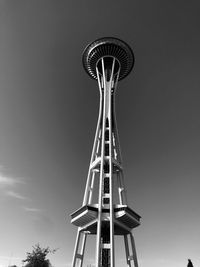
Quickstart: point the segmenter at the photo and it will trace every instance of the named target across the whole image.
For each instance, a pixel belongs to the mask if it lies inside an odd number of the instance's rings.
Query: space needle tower
[[[116,121],[115,112],[115,94],[118,82],[126,77],[132,70],[134,63],[134,55],[130,47],[123,41],[119,39],[109,37],[96,40],[88,45],[84,50],[82,60],[83,66],[88,75],[94,79],[97,80],[100,94],[99,114],[94,142],[82,206],[71,215],[71,223],[78,227],[77,235],[72,262],[72,267],[82,267],[84,259],[85,250],[87,239],[91,235],[95,236],[96,241],[95,250],[95,267],[115,267],[115,259],[116,253],[115,248],[116,236],[121,236],[123,239],[126,260],[128,267],[138,267],[136,251],[134,239],[132,232],[134,228],[140,225],[140,216],[128,206],[126,192],[124,182],[123,169]]]

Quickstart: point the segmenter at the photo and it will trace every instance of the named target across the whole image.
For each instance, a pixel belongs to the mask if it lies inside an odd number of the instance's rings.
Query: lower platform
[[[121,235],[126,234],[132,229],[140,225],[140,220],[141,216],[140,216],[127,206],[125,205],[116,205],[114,208],[114,229],[115,235]],[[97,232],[97,227],[98,209],[98,205],[87,205],[78,209],[78,210],[71,214],[71,223],[75,225],[76,226],[84,228],[84,230],[89,232],[91,234],[96,234]],[[102,208],[102,226],[107,227],[109,226],[109,222],[110,210],[107,208]]]

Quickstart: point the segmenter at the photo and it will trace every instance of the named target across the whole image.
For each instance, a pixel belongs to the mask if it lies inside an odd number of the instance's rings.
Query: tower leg
[[[135,245],[134,238],[131,232],[130,234],[129,232],[130,238],[131,251],[132,255],[130,254],[129,245],[128,239],[128,235],[124,235],[125,250],[126,254],[126,258],[128,267],[131,267],[132,266],[131,261],[135,262],[134,263],[134,267],[138,267],[138,263],[137,258]]]
[[[102,250],[101,245],[102,247],[101,242],[101,221],[99,220],[97,224],[97,230],[96,245],[96,262],[95,267],[100,267],[101,255],[101,248]]]
[[[128,241],[128,236],[126,235],[124,235],[125,250],[126,256],[127,266],[130,267],[131,267],[130,259],[130,255]]]
[[[132,233],[130,233],[130,236],[132,248],[133,257],[134,265],[136,267],[138,267],[138,263],[137,258],[136,250],[134,238]]]
[[[79,262],[78,267],[82,267],[84,254],[85,247],[87,234],[84,232],[82,232],[80,228],[79,228],[77,232],[77,236],[75,246],[72,262],[72,267],[76,267],[76,263],[79,258]],[[79,251],[80,241],[81,243],[80,254]],[[82,239],[81,237],[82,234]]]
[[[81,255],[82,259],[81,257],[81,262],[80,267],[82,267],[83,263],[83,259],[84,255],[85,247],[87,235],[84,231],[82,234],[83,234],[83,237],[81,249]]]

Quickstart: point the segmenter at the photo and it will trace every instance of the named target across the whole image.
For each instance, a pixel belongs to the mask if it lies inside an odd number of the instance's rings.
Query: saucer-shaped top
[[[118,61],[120,64],[120,69],[119,80],[123,79],[124,78],[129,74],[133,67],[134,63],[134,55],[131,48],[123,41],[117,38],[109,37],[104,37],[106,38],[101,38],[89,44],[85,49],[83,53],[82,59],[83,65],[86,71],[92,78],[97,79],[96,68],[98,61],[103,57],[115,57]]]

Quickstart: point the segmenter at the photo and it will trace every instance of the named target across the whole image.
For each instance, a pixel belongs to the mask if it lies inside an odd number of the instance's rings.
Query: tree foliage
[[[51,250],[49,247],[43,248],[42,249],[39,243],[34,246],[32,252],[27,252],[27,254],[26,259],[21,262],[26,263],[25,267],[49,267],[51,266],[50,261],[45,257],[50,253],[55,253],[56,251],[56,249]]]

